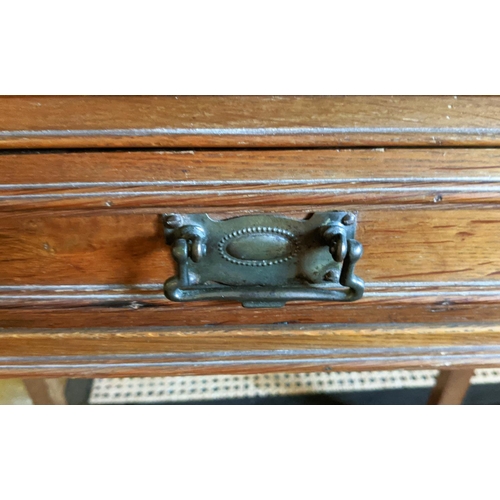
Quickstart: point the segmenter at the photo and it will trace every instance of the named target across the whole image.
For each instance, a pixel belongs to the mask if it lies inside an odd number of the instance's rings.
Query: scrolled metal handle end
[[[359,299],[363,296],[364,290],[364,281],[360,278],[354,275],[354,267],[358,260],[362,257],[363,251],[363,247],[361,243],[353,239],[347,241],[348,249],[342,268],[339,280],[340,285],[350,288],[345,301],[354,301]]]
[[[184,295],[182,290],[179,286],[179,281],[175,276],[166,280],[163,287],[164,293],[167,298],[172,301],[179,302],[183,301],[183,295]]]

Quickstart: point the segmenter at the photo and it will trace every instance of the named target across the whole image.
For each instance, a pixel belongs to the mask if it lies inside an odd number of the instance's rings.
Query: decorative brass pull
[[[177,276],[168,279],[163,286],[166,297],[173,301],[226,300],[240,301],[244,307],[280,307],[290,300],[354,301],[362,298],[365,282],[353,274],[355,265],[362,255],[362,245],[355,240],[356,218],[354,214],[340,211],[323,213],[316,213],[306,220],[299,220],[268,214],[242,216],[220,221],[214,220],[205,214],[164,214],[163,219],[167,244],[171,245],[172,253],[178,268]]]

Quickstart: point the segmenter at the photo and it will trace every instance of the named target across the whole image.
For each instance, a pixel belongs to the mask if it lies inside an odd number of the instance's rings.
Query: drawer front
[[[0,155],[0,320],[3,327],[53,328],[238,325],[281,324],[307,324],[434,323],[499,321],[500,223],[497,206],[500,199],[500,151],[493,149],[362,149],[358,150],[183,151],[80,153],[8,154]],[[167,301],[162,292],[163,282],[177,271],[163,234],[161,213],[205,213],[219,219],[266,212],[301,219],[312,213],[346,209],[358,213],[357,237],[365,251],[355,270],[366,283],[364,298],[354,303],[290,302],[282,309],[243,309],[239,303],[213,301],[178,303]]]

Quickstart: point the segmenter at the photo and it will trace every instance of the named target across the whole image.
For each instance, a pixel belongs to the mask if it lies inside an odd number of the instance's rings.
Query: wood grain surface
[[[365,253],[357,267],[357,272],[366,282],[365,296],[361,301],[351,304],[317,303],[290,303],[284,309],[244,310],[239,304],[218,302],[172,303],[162,295],[162,282],[175,273],[169,247],[164,243],[159,216],[149,214],[84,216],[52,215],[35,217],[28,215],[0,219],[0,237],[3,243],[0,261],[0,325],[41,327],[102,326],[195,325],[214,324],[309,323],[323,322],[338,323],[410,322],[493,321],[500,319],[500,282],[498,278],[500,256],[498,211],[491,209],[464,209],[457,210],[414,210],[403,212],[393,221],[381,210],[360,214],[358,238],[365,245]]]
[[[16,217],[0,217],[0,238],[2,242],[0,257],[0,286],[13,285],[128,285],[159,284],[176,272],[170,249],[166,244],[162,232],[163,225],[158,214],[77,215],[37,214],[26,213]],[[395,206],[359,213],[356,238],[364,245],[364,255],[357,265],[358,272],[367,283],[392,282],[417,282],[498,281],[500,276],[500,218],[498,210],[493,208],[473,209],[466,207],[444,210],[417,209],[404,211]],[[329,207],[313,206],[310,211],[326,211]],[[285,209],[276,213],[284,215],[298,215]],[[245,216],[246,211],[232,213]]]
[[[348,96],[326,97],[317,96],[287,97],[188,97],[79,96],[12,97],[0,97],[0,148],[113,148],[158,147],[208,148],[221,147],[282,147],[417,146],[496,146],[500,144],[500,97],[440,96]]]
[[[500,322],[500,310],[497,291],[493,297],[486,297],[482,294],[465,293],[457,300],[456,294],[416,297],[410,292],[404,297],[394,297],[375,302],[365,298],[360,302],[346,303],[319,302],[315,303],[291,302],[281,309],[246,309],[235,303],[213,302],[197,302],[193,304],[174,304],[159,296],[157,306],[149,305],[129,296],[117,297],[114,302],[107,299],[100,302],[94,298],[88,300],[85,296],[76,301],[64,297],[65,291],[61,291],[56,299],[52,296],[53,304],[46,300],[42,302],[29,296],[23,298],[22,307],[12,304],[0,310],[0,326],[16,328],[76,328],[97,327],[101,328],[154,327],[161,325],[176,327],[184,326],[257,325],[272,323],[286,329],[287,325],[327,323],[332,325],[345,324],[358,325],[390,322],[394,324],[424,322],[443,325],[448,324],[481,322],[492,324]]]
[[[57,327],[148,325],[259,324],[271,322],[331,323],[414,322],[478,321],[486,313],[490,321],[498,318],[497,307],[500,297],[500,218],[495,204],[500,198],[500,153],[495,149],[368,149],[358,150],[97,152],[0,154],[0,242],[0,325]],[[290,304],[283,310],[249,311],[235,304],[215,302],[180,304],[167,301],[162,294],[161,284],[176,272],[169,248],[163,240],[161,212],[207,212],[216,219],[264,211],[302,218],[312,212],[342,209],[358,211],[357,239],[364,245],[364,255],[357,266],[357,273],[366,281],[366,294],[357,304],[302,303]]]
[[[269,372],[431,368],[476,366],[485,367],[498,365],[500,361],[500,331],[498,326],[475,325],[435,327],[418,323],[417,325],[382,325],[353,328],[349,326],[270,326],[264,327],[180,329],[174,328],[99,330],[0,330],[0,377],[57,377],[62,375],[73,377],[106,376],[158,376],[188,374],[262,373]]]
[[[154,212],[169,206],[185,209],[192,207],[207,206],[222,210],[228,207],[253,210],[268,206],[276,210],[284,206],[306,207],[317,205],[356,207],[369,210],[371,206],[381,204],[425,204],[434,208],[458,203],[497,204],[500,197],[500,149],[366,149],[362,150],[222,151],[145,152],[41,154],[37,153],[0,155],[0,209],[2,213],[14,211],[94,209],[109,212],[120,208]]]

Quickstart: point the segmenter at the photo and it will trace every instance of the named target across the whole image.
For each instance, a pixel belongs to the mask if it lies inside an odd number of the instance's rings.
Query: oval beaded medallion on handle
[[[220,255],[226,260],[234,264],[257,267],[274,265],[283,263],[289,260],[297,254],[298,250],[298,243],[297,239],[293,233],[284,229],[273,227],[264,227],[258,226],[236,230],[225,236],[219,242],[218,247]]]

